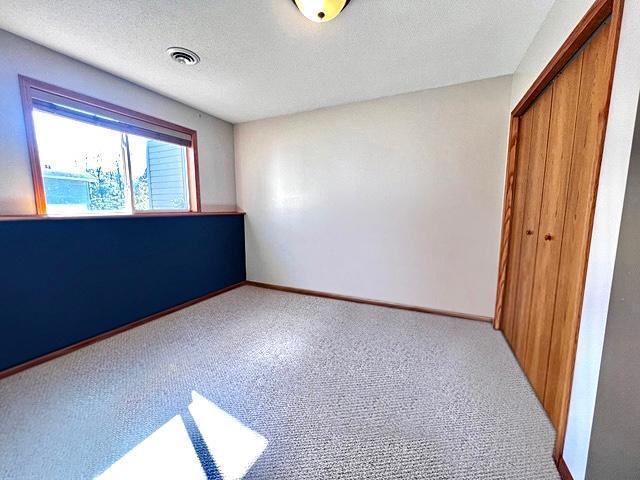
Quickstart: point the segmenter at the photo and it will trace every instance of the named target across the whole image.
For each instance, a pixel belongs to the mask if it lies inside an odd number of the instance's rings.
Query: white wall
[[[203,210],[217,209],[221,206],[230,208],[235,205],[235,179],[232,125],[114,76],[2,30],[0,30],[0,169],[0,215],[22,215],[35,213],[33,189],[18,82],[18,74],[22,74],[148,114],[197,130],[198,137],[201,196]]]
[[[585,292],[569,415],[568,428],[565,443],[564,459],[576,480],[585,479],[585,474],[592,426],[611,290],[627,180],[640,86],[640,0],[626,0],[622,26],[607,130],[604,149]]]
[[[236,170],[239,207],[246,211],[247,270],[251,280],[486,316],[493,316],[496,284],[504,175],[506,158],[511,76],[491,79],[237,125],[235,129]]]
[[[607,131],[603,158],[580,329],[567,432],[563,457],[575,480],[585,479],[585,473],[605,330],[629,162],[640,82],[640,0],[626,0]],[[594,0],[557,0],[513,76],[511,105],[514,107],[590,7]]]

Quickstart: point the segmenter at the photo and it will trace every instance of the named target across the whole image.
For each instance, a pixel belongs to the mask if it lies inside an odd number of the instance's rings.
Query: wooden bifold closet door
[[[602,139],[608,104],[611,68],[608,61],[612,39],[610,22],[605,22],[553,79],[519,118],[508,250],[501,327],[516,356],[555,427],[560,429],[566,418],[586,269],[595,200],[602,150]]]

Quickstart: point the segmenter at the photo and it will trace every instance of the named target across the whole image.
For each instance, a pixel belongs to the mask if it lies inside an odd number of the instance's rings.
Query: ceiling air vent
[[[194,52],[184,48],[180,47],[172,47],[167,49],[167,52],[172,59],[177,62],[184,65],[194,65],[200,62],[200,57]]]

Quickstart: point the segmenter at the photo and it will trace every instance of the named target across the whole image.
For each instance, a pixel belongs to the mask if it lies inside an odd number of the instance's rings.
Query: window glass
[[[40,111],[34,110],[33,114],[36,137],[47,205],[47,212],[51,214],[126,213],[130,213],[127,189],[124,134],[118,132]]]
[[[34,125],[48,213],[56,215],[131,213],[138,211],[189,211],[188,175],[187,170],[187,147],[111,129],[36,109],[33,112]]]
[[[186,167],[186,148],[178,145],[135,135],[128,135],[135,210],[188,210],[188,183]]]

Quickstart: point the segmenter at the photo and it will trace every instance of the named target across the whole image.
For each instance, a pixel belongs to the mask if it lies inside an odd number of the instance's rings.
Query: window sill
[[[93,220],[106,219],[152,218],[161,217],[185,217],[216,216],[245,215],[245,212],[237,210],[222,211],[200,212],[156,212],[127,214],[115,214],[99,215],[101,214],[72,216],[66,215],[28,215],[6,216],[0,215],[0,221],[39,220],[85,220],[89,219]]]

